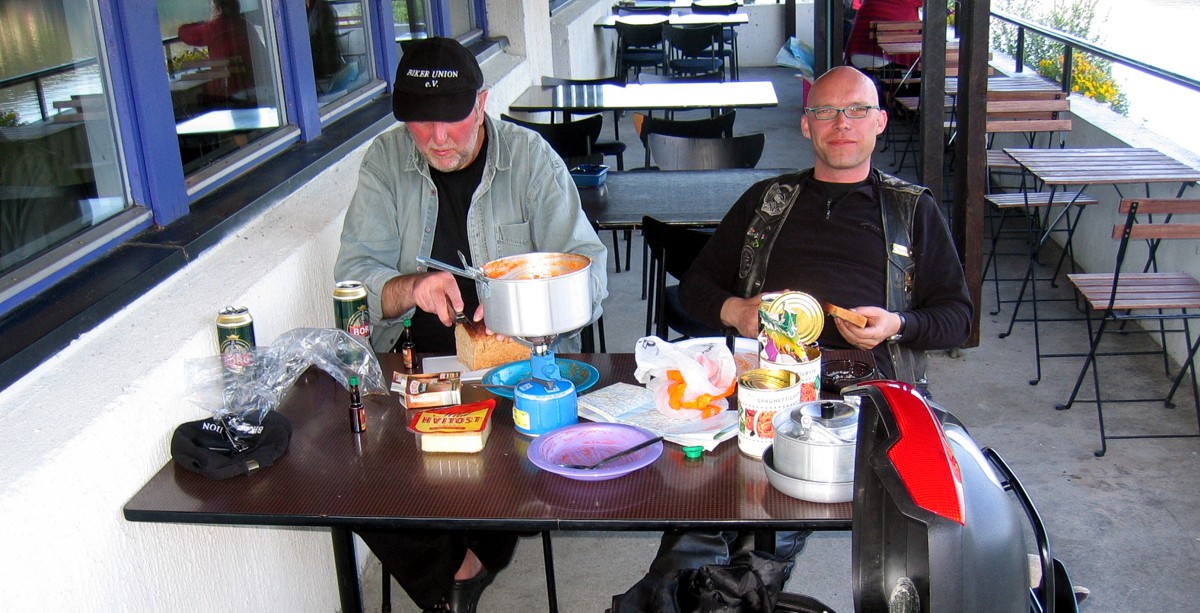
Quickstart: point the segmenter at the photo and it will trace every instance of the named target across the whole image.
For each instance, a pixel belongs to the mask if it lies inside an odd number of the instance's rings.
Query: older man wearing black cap
[[[467,313],[476,321],[484,319],[472,281],[441,272],[428,272],[414,260],[418,255],[458,264],[458,251],[468,255],[471,264],[480,265],[501,257],[536,251],[576,253],[591,257],[595,286],[593,320],[597,319],[606,290],[606,250],[584,215],[577,190],[563,161],[539,135],[526,129],[490,118],[484,111],[488,95],[478,63],[470,52],[453,39],[433,38],[410,44],[398,66],[393,99],[394,116],[405,124],[378,137],[363,158],[356,192],[346,214],[335,271],[338,280],[357,279],[366,285],[373,324],[372,344],[377,351],[390,351],[398,339],[404,319],[411,317],[414,340],[419,352],[454,352],[453,325],[455,313]],[[578,336],[562,340],[564,350],[578,349]]]
[[[490,118],[484,111],[488,95],[480,66],[470,52],[453,39],[431,38],[408,45],[398,67],[393,98],[394,116],[404,124],[379,136],[368,149],[361,164],[356,192],[346,214],[335,271],[337,280],[359,279],[366,286],[373,325],[371,341],[376,351],[392,351],[401,332],[403,320],[411,318],[414,342],[420,352],[454,353],[453,323],[456,313],[470,313],[476,322],[485,317],[471,281],[418,266],[416,256],[457,263],[461,251],[475,266],[510,255],[536,251],[577,253],[591,258],[595,292],[592,320],[598,319],[606,288],[606,250],[582,212],[578,192],[563,161],[539,135],[526,129]],[[475,611],[480,593],[510,561],[517,540],[514,534],[492,531],[357,531],[418,605],[428,611]],[[562,340],[562,350],[577,349],[578,335]]]

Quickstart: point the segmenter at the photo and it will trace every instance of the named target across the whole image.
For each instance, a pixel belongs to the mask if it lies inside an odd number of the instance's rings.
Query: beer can
[[[341,281],[336,283],[333,293],[336,326],[352,335],[365,339],[369,338],[371,331],[371,325],[365,286],[359,281]]]
[[[219,311],[216,319],[218,348],[224,365],[227,370],[240,373],[247,367],[253,364],[253,351],[256,345],[252,317],[247,307],[239,307],[227,306]]]
[[[801,404],[798,376],[793,372],[781,369],[758,368],[750,370],[738,378],[737,398],[739,422],[738,444],[740,452],[757,459],[761,458],[767,447],[772,444],[774,436],[773,423],[776,413],[793,409]]]
[[[780,361],[779,356],[789,356],[797,361],[805,361],[805,348],[818,340],[824,325],[824,313],[820,303],[811,295],[801,292],[784,292],[764,295],[760,304],[759,313],[760,322],[759,335],[762,351],[762,357],[770,361]]]

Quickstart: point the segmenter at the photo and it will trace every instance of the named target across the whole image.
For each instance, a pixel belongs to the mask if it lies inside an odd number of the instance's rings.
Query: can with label
[[[778,355],[776,360],[769,360],[760,354],[760,367],[781,369],[793,372],[797,375],[801,401],[805,402],[816,401],[820,398],[822,361],[820,346],[814,343],[803,347],[800,359],[784,354]]]
[[[365,287],[360,281],[341,281],[336,283],[333,291],[336,326],[352,335],[367,339],[371,333],[371,324]]]
[[[824,313],[820,303],[811,295],[801,292],[783,292],[763,295],[759,310],[760,323],[759,330],[759,340],[761,344],[762,357],[770,361],[781,361],[779,356],[789,356],[797,361],[804,361],[804,348],[816,342],[820,336],[824,325]]]
[[[253,351],[256,345],[252,318],[248,308],[228,306],[219,311],[216,319],[218,347],[225,367],[228,371],[240,373],[247,367],[253,364]]]
[[[766,448],[772,444],[774,436],[773,420],[777,412],[790,410],[801,404],[798,376],[790,370],[759,368],[750,370],[738,378],[738,389],[737,396],[739,423],[738,443],[740,452],[754,458],[761,458]]]

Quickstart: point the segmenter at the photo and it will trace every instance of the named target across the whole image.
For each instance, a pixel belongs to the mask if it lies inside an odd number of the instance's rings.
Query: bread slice
[[[455,337],[457,358],[462,365],[471,370],[489,368],[510,362],[530,359],[531,349],[511,339],[498,340],[496,336],[487,334],[483,323],[478,322],[455,325]]]
[[[825,311],[833,316],[848,322],[859,327],[865,327],[868,322],[866,317],[856,312],[826,302],[823,305]]]

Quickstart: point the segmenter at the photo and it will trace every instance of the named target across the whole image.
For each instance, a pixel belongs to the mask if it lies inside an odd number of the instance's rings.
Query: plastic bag
[[[235,361],[236,370],[227,368],[223,355],[188,361],[188,400],[211,413],[222,424],[234,452],[243,451],[251,447],[253,438],[262,432],[263,417],[277,407],[284,394],[301,374],[313,365],[328,373],[348,390],[350,376],[358,376],[362,394],[388,394],[378,360],[367,342],[340,329],[326,328],[297,328],[281,334],[272,345],[257,347]]]
[[[736,364],[732,354],[723,342],[691,344],[678,346],[651,335],[638,340],[635,347],[636,379],[655,393],[656,408],[665,415],[682,420],[697,420],[712,416],[729,408],[727,399],[736,389]]]

